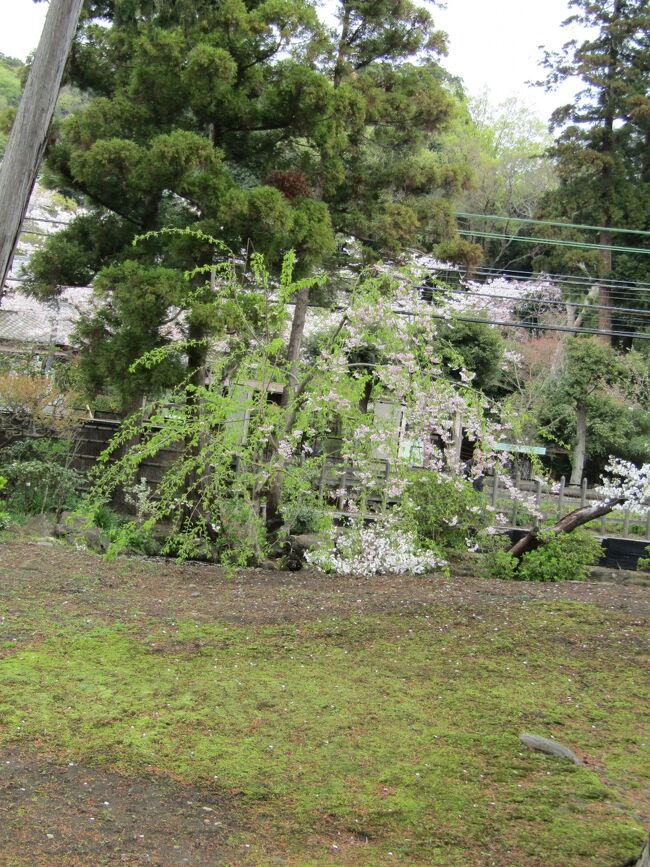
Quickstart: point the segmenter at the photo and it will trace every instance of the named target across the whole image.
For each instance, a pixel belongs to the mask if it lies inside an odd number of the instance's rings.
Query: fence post
[[[563,509],[565,490],[566,480],[566,476],[562,475],[560,480],[560,484],[558,502],[558,521],[563,515]]]
[[[626,538],[629,536],[630,512],[629,508],[625,508],[624,512],[623,533],[623,537]]]
[[[491,503],[492,507],[496,509],[499,480],[499,475],[495,470],[493,478],[493,486],[492,490]],[[650,519],[650,512],[649,514],[649,521]]]
[[[345,468],[340,485],[341,492],[338,498],[337,503],[337,507],[338,511],[342,512],[344,507],[346,498],[347,490],[347,468]]]
[[[452,458],[454,465],[458,465],[460,463],[462,444],[463,416],[461,412],[457,410],[454,415],[452,431],[452,440],[451,444],[452,452]]]
[[[581,484],[581,506],[584,507],[587,505],[587,491],[588,481],[586,477],[583,477]]]
[[[514,498],[513,505],[512,514],[512,518],[511,522],[513,527],[517,527],[518,500]],[[521,471],[518,466],[515,473],[515,488],[518,492],[519,488],[521,479]]]
[[[391,464],[389,460],[386,460],[385,464],[384,477],[384,485],[382,495],[382,511],[386,511],[388,494],[387,493],[387,487],[390,476]]]
[[[535,503],[536,509],[539,513],[541,503],[542,487],[542,483],[541,479],[536,479],[536,490]],[[540,523],[540,518],[536,515],[534,523],[534,529],[539,529]]]
[[[326,456],[323,456],[323,462],[321,471],[320,475],[319,486],[319,497],[322,504],[324,496],[326,477],[327,465],[327,460]]]
[[[607,520],[607,515],[603,515],[601,519],[601,524],[600,528],[602,536],[606,536],[607,528],[606,530]]]

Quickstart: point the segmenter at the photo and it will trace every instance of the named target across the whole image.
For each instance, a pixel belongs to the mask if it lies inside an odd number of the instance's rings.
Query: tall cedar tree
[[[441,165],[430,144],[453,112],[454,103],[445,87],[446,76],[436,60],[445,49],[445,37],[434,29],[430,13],[409,0],[341,0],[337,28],[324,27],[310,0],[98,0],[89,4],[73,50],[69,80],[94,97],[87,106],[61,124],[48,156],[48,170],[58,187],[81,198],[90,210],[50,240],[32,260],[31,286],[40,296],[56,295],[62,285],[81,285],[95,279],[99,306],[80,328],[84,378],[95,389],[113,385],[127,408],[143,393],[179,380],[178,364],[157,369],[155,382],[146,370],[131,376],[128,365],[145,352],[170,341],[180,328],[191,341],[188,366],[201,378],[206,359],[202,338],[217,334],[225,323],[213,321],[210,300],[217,287],[190,285],[180,277],[212,253],[193,237],[169,236],[132,247],[134,237],[166,226],[197,228],[223,240],[233,251],[261,251],[272,269],[291,247],[298,253],[298,276],[307,276],[334,256],[338,238],[355,237],[376,255],[397,254],[413,245],[429,250],[442,243],[448,253],[472,258],[475,249],[459,238],[446,194],[455,188],[457,173]],[[309,289],[298,293],[287,354],[290,364],[298,365]],[[291,400],[290,374],[284,400]]]
[[[573,103],[558,108],[552,116],[552,127],[560,131],[553,149],[560,181],[559,188],[547,196],[542,215],[588,225],[647,230],[650,226],[650,9],[647,0],[570,0],[569,5],[576,11],[563,24],[583,26],[590,35],[583,41],[572,40],[558,53],[546,53],[544,64],[549,71],[546,83],[548,89],[572,77],[579,77],[586,84]],[[603,251],[599,276],[613,276],[624,279],[649,279],[647,256],[616,254],[613,263],[611,251]],[[599,328],[627,330],[630,325],[611,319],[612,298],[608,289],[602,286],[600,294]],[[601,230],[596,239],[603,245],[647,246],[647,238]]]

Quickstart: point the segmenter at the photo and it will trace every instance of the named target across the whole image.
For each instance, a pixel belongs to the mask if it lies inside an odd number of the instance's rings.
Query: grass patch
[[[417,615],[334,618],[301,626],[264,627],[150,622],[146,633],[132,625],[61,622],[29,623],[32,640],[5,642],[0,667],[0,741],[24,739],[73,760],[107,765],[131,774],[156,773],[205,786],[236,799],[252,822],[273,831],[302,864],[327,862],[334,839],[346,864],[375,864],[394,857],[400,863],[446,865],[488,864],[567,865],[616,865],[640,849],[644,830],[634,816],[650,775],[647,722],[648,682],[637,647],[644,636],[643,627],[588,606],[562,602],[494,612],[490,618],[459,616],[442,607]],[[523,750],[517,738],[523,729],[556,738],[588,757],[584,768]],[[344,851],[339,834],[361,846]]]

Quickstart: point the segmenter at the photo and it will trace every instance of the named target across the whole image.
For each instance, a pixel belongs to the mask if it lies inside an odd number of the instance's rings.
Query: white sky
[[[547,94],[540,88],[527,88],[525,81],[538,79],[543,71],[537,65],[541,55],[539,44],[556,50],[569,38],[569,33],[559,26],[568,14],[567,0],[446,0],[447,9],[433,9],[436,25],[449,34],[450,50],[444,64],[449,71],[463,79],[469,95],[477,95],[486,87],[489,91],[493,102],[497,103],[510,96],[518,96],[545,121],[554,108],[571,99],[574,89],[570,85],[559,93]],[[42,3],[35,4],[32,0],[0,0],[0,53],[24,59],[37,46],[48,4]]]
[[[560,26],[569,15],[568,0],[445,0],[447,9],[433,8],[435,25],[449,36],[449,54],[443,61],[444,67],[464,80],[467,93],[476,97],[485,87],[490,91],[491,102],[498,103],[511,96],[517,96],[545,121],[556,107],[570,101],[578,87],[569,82],[559,91],[548,94],[541,88],[527,86],[525,82],[538,80],[544,77],[544,69],[538,65],[543,53],[539,46],[543,45],[546,49],[557,50],[577,32]]]
[[[28,54],[35,49],[38,43],[48,7],[48,3],[40,3],[36,4],[31,0],[0,0],[0,52],[9,56],[25,60]]]

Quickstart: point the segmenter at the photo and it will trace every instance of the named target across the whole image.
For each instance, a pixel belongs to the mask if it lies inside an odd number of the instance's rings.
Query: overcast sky
[[[568,39],[568,34],[559,25],[568,16],[567,0],[447,0],[447,9],[434,9],[435,23],[449,34],[450,50],[444,66],[464,80],[468,93],[475,96],[487,87],[495,104],[512,95],[520,97],[545,121],[556,106],[570,99],[574,88],[568,87],[560,94],[545,94],[541,88],[527,88],[525,81],[540,78],[541,71],[537,64],[541,56],[540,45],[555,49]],[[32,0],[0,0],[0,52],[23,59],[37,46],[48,3],[35,4]]]
[[[567,0],[447,0],[445,9],[436,9],[434,13],[436,24],[449,35],[449,55],[442,63],[449,71],[463,79],[469,95],[477,95],[486,87],[495,103],[516,95],[546,121],[556,106],[571,100],[579,83],[569,83],[558,93],[547,94],[542,88],[529,87],[525,82],[538,80],[544,76],[544,71],[539,65],[542,55],[541,45],[550,50],[557,50],[571,38],[572,32],[560,26],[570,13]]]

